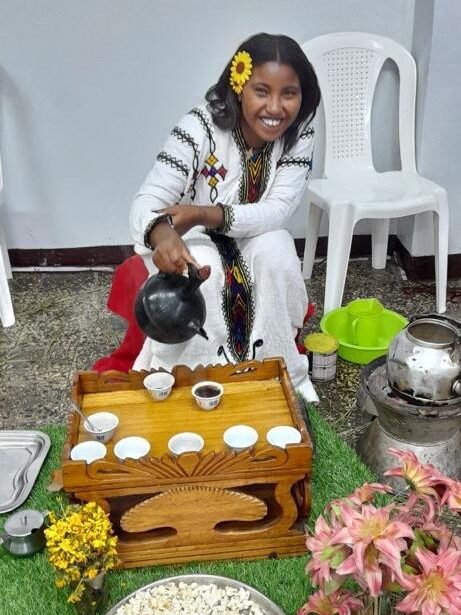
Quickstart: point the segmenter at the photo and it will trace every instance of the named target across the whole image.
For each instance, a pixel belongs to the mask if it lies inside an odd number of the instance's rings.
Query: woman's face
[[[249,146],[258,148],[263,147],[266,142],[273,141],[282,136],[297,117],[301,104],[302,97],[301,88],[298,76],[291,66],[271,61],[258,66],[254,68],[250,78],[244,87],[240,96],[242,112],[240,123],[241,129],[246,142]]]

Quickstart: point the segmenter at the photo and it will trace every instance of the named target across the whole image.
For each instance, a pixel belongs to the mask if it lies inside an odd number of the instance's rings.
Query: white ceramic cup
[[[96,460],[104,458],[106,455],[107,450],[105,445],[100,442],[92,441],[85,441],[87,442],[82,442],[73,447],[70,452],[70,456],[71,460],[76,461],[82,460],[89,464]]]
[[[112,438],[119,423],[118,417],[114,414],[110,412],[99,412],[88,416],[88,417],[92,425],[97,430],[93,430],[86,420],[84,423],[84,430],[91,435],[94,440],[105,443],[109,442]]]
[[[224,388],[220,383],[212,381],[200,381],[192,387],[192,394],[196,402],[201,409],[209,411],[215,409],[218,405],[224,392]],[[214,389],[215,394],[211,393]]]
[[[292,444],[298,444],[301,442],[302,438],[301,432],[297,429],[291,426],[277,426],[268,430],[266,437],[267,441],[272,445],[282,448],[286,448],[287,445]]]
[[[185,452],[199,452],[204,447],[204,439],[198,434],[191,432],[181,432],[171,437],[168,442],[168,448],[175,456]]]
[[[237,452],[245,450],[254,446],[258,439],[258,433],[254,428],[244,425],[235,425],[226,429],[223,435],[223,440],[228,447]]]
[[[150,450],[150,442],[144,438],[136,436],[131,436],[122,439],[117,442],[114,447],[114,453],[117,458],[122,461],[128,458],[135,459],[139,459],[145,456]]]
[[[149,392],[153,399],[157,401],[163,401],[170,395],[175,379],[172,374],[165,372],[156,372],[145,377],[143,381],[144,386]]]

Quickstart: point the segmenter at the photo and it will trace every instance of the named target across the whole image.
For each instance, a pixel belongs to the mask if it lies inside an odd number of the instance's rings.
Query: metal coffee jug
[[[21,557],[31,555],[42,550],[45,546],[46,541],[44,533],[44,521],[49,512],[41,512],[37,510],[29,509],[25,509],[10,516],[5,523],[4,528],[4,532],[0,538],[0,543],[12,554]]]
[[[409,324],[396,335],[389,347],[387,359],[387,377],[390,385],[397,394],[413,403],[430,404],[445,402],[461,396],[461,322],[449,317],[437,314],[430,314],[411,317]]]

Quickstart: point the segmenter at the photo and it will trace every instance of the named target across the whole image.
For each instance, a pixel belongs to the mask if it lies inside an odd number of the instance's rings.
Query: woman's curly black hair
[[[287,130],[284,136],[284,148],[287,152],[293,145],[297,137],[299,127],[307,120],[311,121],[314,117],[321,98],[318,82],[313,68],[298,43],[288,36],[259,33],[244,41],[235,52],[244,51],[249,53],[252,59],[253,67],[272,61],[291,66],[299,78],[302,95],[301,106],[295,121]],[[206,98],[213,120],[218,127],[224,130],[231,130],[237,126],[241,116],[241,106],[237,95],[231,87],[229,81],[232,58],[226,66],[217,83],[207,91]]]

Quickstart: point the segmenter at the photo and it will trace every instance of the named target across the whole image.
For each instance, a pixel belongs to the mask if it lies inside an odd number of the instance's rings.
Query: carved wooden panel
[[[266,503],[257,498],[235,491],[203,486],[189,487],[185,486],[171,489],[144,501],[132,508],[122,516],[120,523],[122,529],[128,532],[144,532],[150,530],[167,527],[174,527],[179,535],[184,537],[191,533],[200,533],[201,537],[213,540],[214,529],[219,522],[230,521],[251,521],[262,519],[267,511]]]

